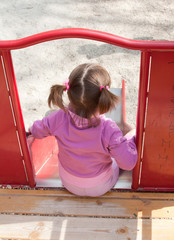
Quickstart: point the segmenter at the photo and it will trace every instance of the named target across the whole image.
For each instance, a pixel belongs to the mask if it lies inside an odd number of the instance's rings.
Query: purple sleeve
[[[108,127],[107,130],[109,133],[108,148],[109,154],[110,152],[111,157],[115,159],[118,165],[121,169],[127,170],[131,170],[135,167],[137,160],[137,151],[135,143],[135,136],[132,136],[128,135],[127,137],[123,135],[121,131],[118,127],[113,121]]]
[[[54,131],[59,127],[60,127],[61,123],[63,119],[63,115],[61,111],[56,111],[54,112],[40,120],[35,121],[31,127],[30,126],[30,130],[32,134],[35,138],[43,138],[49,136],[54,135]]]
[[[38,120],[34,122],[32,126],[31,125],[30,130],[32,134],[35,138],[43,138],[48,136],[51,135],[50,129],[49,126],[49,119],[46,117],[41,120]]]

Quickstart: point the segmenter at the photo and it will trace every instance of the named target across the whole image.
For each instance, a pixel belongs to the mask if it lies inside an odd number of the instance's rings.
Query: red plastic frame
[[[0,42],[0,50],[6,50],[4,51],[19,49],[27,47],[44,42],[58,39],[69,38],[80,38],[94,40],[104,42],[124,48],[135,50],[148,51],[155,51],[153,50],[160,51],[174,51],[174,41],[148,41],[134,40],[128,39],[111,34],[99,31],[92,30],[80,28],[66,28],[68,29],[63,29],[53,30],[37,34],[20,39],[15,40],[1,41]]]
[[[68,29],[61,29],[44,32],[20,39],[16,40],[0,41],[0,55],[3,60],[5,64],[5,70],[8,77],[10,89],[9,90],[9,94],[11,97],[14,110],[14,114],[16,119],[16,127],[18,130],[26,168],[28,179],[28,183],[31,187],[35,185],[34,178],[33,170],[29,155],[28,148],[26,143],[25,132],[22,114],[15,79],[10,51],[27,47],[44,42],[58,39],[69,38],[80,38],[94,40],[103,42],[124,48],[134,50],[138,50],[142,52],[141,57],[140,77],[139,92],[138,108],[137,119],[137,136],[138,158],[138,162],[133,175],[133,189],[138,189],[140,181],[139,180],[141,177],[141,152],[143,143],[144,125],[146,110],[147,89],[148,85],[149,71],[149,64],[151,53],[156,52],[174,52],[174,41],[142,41],[132,40],[121,37],[111,34],[94,30],[74,28],[70,28]],[[0,72],[0,80],[5,78]],[[0,151],[2,151],[1,145],[0,141]]]

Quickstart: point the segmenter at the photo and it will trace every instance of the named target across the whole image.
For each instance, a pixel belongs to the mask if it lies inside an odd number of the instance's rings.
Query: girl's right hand
[[[132,129],[132,127],[128,124],[124,122],[120,123],[122,124],[118,124],[118,126],[122,132],[123,134],[124,135],[125,135],[131,131]]]

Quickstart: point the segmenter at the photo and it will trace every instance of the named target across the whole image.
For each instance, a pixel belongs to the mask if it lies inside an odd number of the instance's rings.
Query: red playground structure
[[[32,146],[33,162],[31,159],[27,142],[25,129],[18,93],[13,66],[11,51],[27,47],[44,42],[58,39],[69,38],[81,38],[104,42],[110,44],[124,48],[141,51],[141,58],[139,90],[138,106],[136,128],[136,142],[138,150],[138,161],[133,173],[130,190],[143,191],[174,191],[174,41],[139,41],[126,39],[110,34],[93,30],[72,28],[70,29],[61,29],[46,32],[16,40],[0,41],[0,95],[1,99],[0,106],[1,111],[0,124],[0,185],[24,186],[37,187],[36,175],[45,165],[48,159],[52,159],[52,164],[48,166],[54,171],[57,160],[57,154],[58,150],[55,143],[55,139],[51,137],[42,140],[41,142],[35,141]],[[123,113],[122,121],[125,121]],[[124,112],[124,105],[122,111]]]

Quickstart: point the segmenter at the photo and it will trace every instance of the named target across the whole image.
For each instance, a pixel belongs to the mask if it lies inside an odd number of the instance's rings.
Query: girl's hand
[[[132,130],[132,127],[128,124],[124,122],[120,123],[122,124],[118,124],[118,126],[122,132],[123,134],[124,135],[125,135]]]
[[[31,134],[31,132],[29,131],[27,132],[26,133],[26,137],[28,138]]]
[[[34,142],[35,138],[31,135],[29,135],[28,139],[27,137],[27,142],[30,149],[31,149],[32,143]]]

